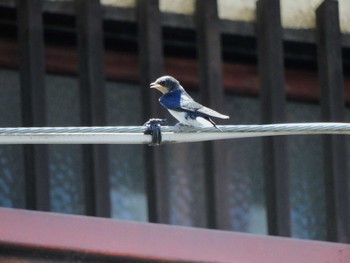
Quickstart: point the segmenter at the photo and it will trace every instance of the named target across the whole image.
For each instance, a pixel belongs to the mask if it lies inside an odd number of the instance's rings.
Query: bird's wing
[[[199,114],[200,115],[207,117],[214,117],[223,119],[227,119],[230,117],[229,116],[221,114],[216,111],[206,107],[196,102],[189,96],[187,97],[183,97],[180,104],[181,109],[187,111],[191,112],[195,112]]]
[[[211,109],[204,106],[203,107],[197,110],[197,112],[199,112],[203,114],[207,115],[211,117],[214,117],[224,119],[229,119],[229,116],[222,114],[216,111]]]

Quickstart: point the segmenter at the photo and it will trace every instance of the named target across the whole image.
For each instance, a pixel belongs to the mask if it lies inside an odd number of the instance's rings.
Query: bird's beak
[[[150,88],[154,88],[160,91],[160,92],[165,93],[167,92],[167,88],[155,82],[154,82],[150,84]]]

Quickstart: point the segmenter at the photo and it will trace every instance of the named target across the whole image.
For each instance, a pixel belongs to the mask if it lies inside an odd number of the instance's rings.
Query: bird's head
[[[159,90],[160,91],[164,94],[177,89],[180,88],[180,85],[178,81],[174,78],[170,76],[163,76],[159,78],[154,82],[150,84],[150,88],[154,88]]]

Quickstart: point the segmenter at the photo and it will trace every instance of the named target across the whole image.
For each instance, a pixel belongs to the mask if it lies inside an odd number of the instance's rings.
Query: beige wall
[[[287,28],[311,28],[315,27],[315,10],[317,7],[323,0],[281,0],[282,25]],[[219,6],[219,14],[220,18],[225,19],[245,21],[255,21],[255,6],[256,0],[218,0]],[[194,13],[195,0],[160,0],[160,9],[164,12],[179,13],[191,15]],[[340,12],[341,28],[343,32],[350,33],[350,0],[339,0]],[[107,5],[113,5],[123,7],[130,7],[135,6],[136,0],[100,0]]]

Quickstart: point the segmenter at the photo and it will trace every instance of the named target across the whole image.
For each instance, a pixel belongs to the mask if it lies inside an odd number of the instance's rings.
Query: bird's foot
[[[184,130],[195,127],[190,125],[189,125],[179,122],[176,124],[175,123],[175,127],[179,130],[182,131],[180,130]]]
[[[176,127],[180,127],[189,126],[180,122],[179,122],[175,124]]]
[[[145,124],[144,122],[143,126],[151,125],[155,125],[157,124],[162,125],[167,123],[167,119],[153,118],[149,119]]]

